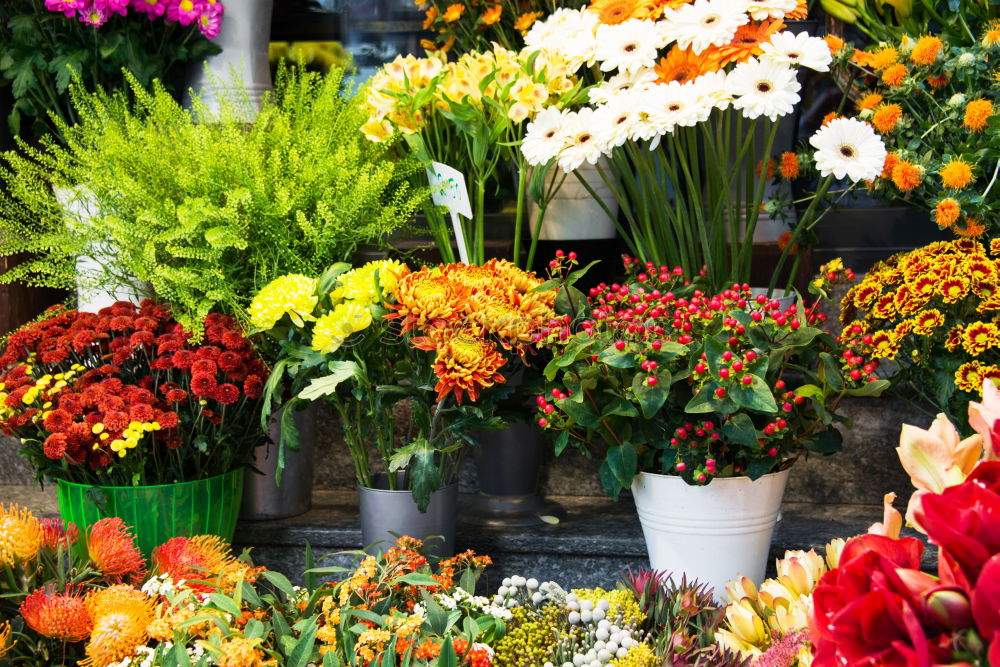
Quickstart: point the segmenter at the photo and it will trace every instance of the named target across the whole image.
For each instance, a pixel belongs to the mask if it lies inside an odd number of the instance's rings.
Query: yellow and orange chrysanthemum
[[[439,345],[434,367],[435,373],[439,379],[435,388],[438,393],[437,401],[441,401],[450,394],[454,394],[457,403],[461,404],[464,394],[472,401],[477,401],[481,390],[506,381],[500,370],[506,361],[494,342],[484,340],[480,332],[474,329],[464,329],[449,336]]]

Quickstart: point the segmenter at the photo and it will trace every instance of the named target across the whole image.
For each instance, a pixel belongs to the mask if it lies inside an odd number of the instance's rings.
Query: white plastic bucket
[[[609,216],[600,202],[595,199],[579,180],[576,174],[569,174],[546,208],[539,236],[539,240],[582,240],[615,238],[616,234],[615,221]],[[595,166],[585,162],[577,171],[611,211],[617,215],[618,202],[599,174]],[[537,218],[538,206],[529,198],[529,210],[528,224],[533,225]],[[556,167],[552,167],[546,177],[549,182],[562,175]],[[600,165],[607,172],[608,167],[605,162]]]
[[[705,486],[691,486],[678,476],[641,473],[634,480],[632,489],[652,569],[668,571],[678,579],[682,575],[713,587],[717,598],[723,594],[725,583],[743,574],[759,584],[763,581],[772,537],[789,473],[785,470],[751,481],[748,477],[716,478]]]

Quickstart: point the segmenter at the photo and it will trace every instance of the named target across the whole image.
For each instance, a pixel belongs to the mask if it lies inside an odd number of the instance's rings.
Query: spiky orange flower
[[[835,55],[845,48],[845,43],[843,39],[835,35],[829,34],[823,37],[832,55]]]
[[[874,109],[882,103],[884,97],[880,94],[875,92],[869,92],[863,96],[861,100],[857,104],[857,109],[860,111]]]
[[[935,208],[935,221],[939,227],[949,227],[957,221],[961,213],[961,208],[959,202],[952,198],[946,198],[939,201]]]
[[[972,167],[967,163],[959,159],[949,161],[939,172],[943,183],[946,187],[954,189],[961,189],[966,187],[972,180]]]
[[[914,64],[926,66],[932,64],[936,61],[944,46],[942,40],[935,36],[926,35],[920,38],[911,52],[909,58]]]
[[[499,371],[505,364],[505,358],[497,351],[495,343],[483,339],[478,331],[466,329],[455,333],[439,347],[435,362],[434,371],[439,380],[434,389],[438,392],[437,401],[441,401],[452,392],[460,405],[466,393],[471,401],[477,400],[481,390],[506,381],[504,377]]]
[[[785,180],[794,180],[799,176],[800,170],[800,163],[798,155],[793,152],[785,152],[781,154],[779,170],[781,177]]]
[[[899,104],[892,103],[882,105],[876,110],[872,117],[872,123],[877,131],[881,134],[886,134],[892,132],[896,127],[902,116],[902,110]]]
[[[986,227],[977,219],[970,217],[966,217],[964,221],[965,223],[965,228],[956,226],[952,228],[955,233],[960,236],[967,239],[973,239],[981,237],[986,232]]]
[[[42,527],[44,537],[42,546],[47,549],[54,550],[61,546],[64,550],[69,548],[69,546],[77,542],[79,538],[79,529],[71,522],[64,522],[62,519],[49,517],[38,520]]]
[[[891,66],[887,68],[882,72],[881,79],[888,87],[893,88],[901,86],[908,74],[908,70],[906,66],[900,63]]]
[[[518,17],[513,28],[523,33],[528,31],[534,23],[542,14],[541,12],[526,12]]]
[[[785,28],[784,22],[779,19],[751,22],[739,27],[730,43],[719,47],[712,47],[705,52],[713,52],[713,56],[718,62],[721,67],[733,62],[740,63],[744,62],[763,53],[761,44],[769,42],[772,36]]]
[[[964,116],[963,125],[973,132],[981,132],[986,126],[990,117],[993,113],[993,105],[989,100],[981,99],[969,101],[966,107]]]
[[[890,152],[886,155],[881,176],[884,179],[891,179],[894,168],[899,163],[900,159],[898,155]]]
[[[657,83],[668,83],[674,81],[680,83],[686,83],[693,80],[706,73],[717,71],[720,67],[720,63],[710,57],[708,52],[696,55],[692,49],[680,49],[675,45],[666,56],[661,59],[654,69],[658,76]]]
[[[910,191],[918,186],[922,179],[923,172],[921,168],[906,160],[901,160],[894,167],[892,173],[892,179],[897,188],[904,192]]]
[[[982,40],[983,45],[988,47],[1000,43],[1000,20],[994,20],[987,24]]]
[[[45,544],[45,535],[41,524],[30,511],[15,504],[5,505],[0,503],[0,566],[33,561],[37,556],[39,549]]]
[[[497,23],[501,17],[503,8],[501,4],[496,4],[489,7],[482,15],[482,20],[485,25],[491,25]]]
[[[618,24],[630,19],[646,19],[653,18],[656,10],[656,3],[646,0],[593,0],[587,9],[597,14],[601,23],[612,25]]]
[[[80,662],[81,667],[105,667],[134,655],[136,647],[145,644],[148,638],[146,628],[155,618],[155,603],[141,591],[130,586],[120,584],[91,593],[87,599],[87,608],[93,620],[93,628],[85,650],[87,658]]]
[[[184,581],[185,587],[202,592],[211,592],[217,589],[214,580],[229,566],[238,561],[231,556],[229,545],[219,537],[207,535],[191,537],[176,537],[155,548],[151,555],[154,574],[168,574],[174,582]]]
[[[929,75],[927,79],[928,84],[935,90],[942,88],[948,84],[949,79],[947,74],[942,74],[940,75]]]
[[[10,642],[12,631],[11,625],[9,621],[0,624],[0,658],[4,657],[13,647],[16,642]]]
[[[68,586],[63,593],[56,593],[50,590],[40,589],[33,592],[24,599],[19,607],[19,611],[26,624],[33,630],[44,637],[65,642],[77,642],[86,639],[90,634],[92,626],[91,618],[86,605],[82,588]]]
[[[899,56],[898,51],[892,47],[882,47],[870,54],[870,64],[871,68],[880,71],[888,68],[894,65],[898,62]]]
[[[127,580],[136,583],[141,582],[145,574],[146,563],[135,542],[134,536],[121,518],[112,517],[99,520],[90,529],[87,540],[88,553],[97,570],[111,582],[120,583]]]

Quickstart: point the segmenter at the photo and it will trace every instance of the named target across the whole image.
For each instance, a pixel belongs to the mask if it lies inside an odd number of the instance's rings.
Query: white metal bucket
[[[569,174],[546,208],[539,236],[539,240],[582,240],[614,238],[616,234],[615,222],[580,182],[575,174]],[[577,171],[611,211],[617,215],[618,203],[598,172],[595,166],[585,162]],[[533,225],[537,218],[538,207],[529,197],[529,211],[528,224]],[[548,182],[562,175],[554,165],[547,176]],[[607,171],[607,163],[602,163],[601,167]]]

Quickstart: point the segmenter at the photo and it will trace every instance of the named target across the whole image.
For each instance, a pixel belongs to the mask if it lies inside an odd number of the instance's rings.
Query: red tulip
[[[972,597],[972,613],[980,636],[988,642],[992,642],[991,655],[996,651],[1000,651],[1000,554],[996,554],[983,566]],[[1000,665],[1000,661],[991,660],[990,664]]]

